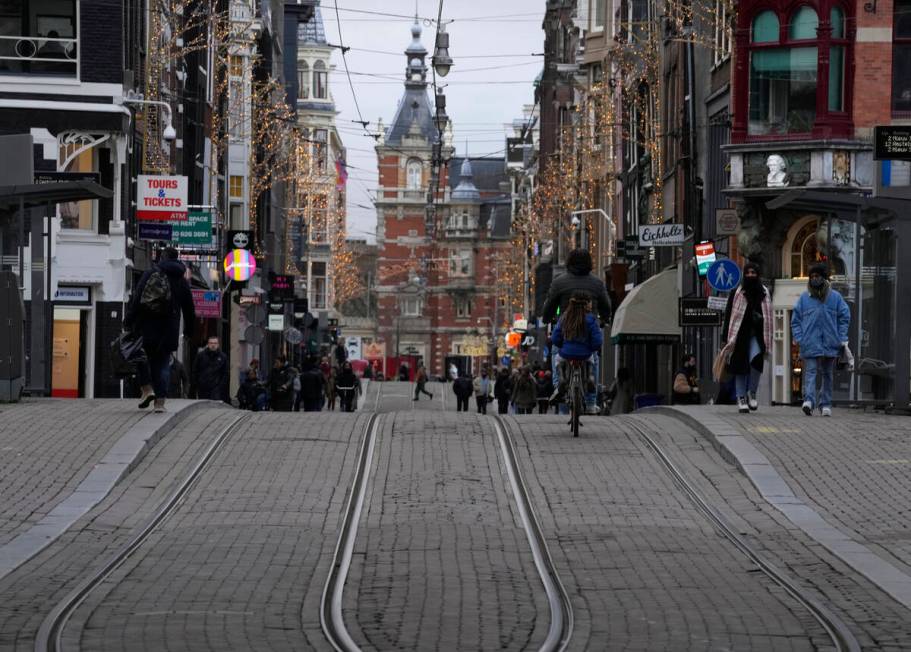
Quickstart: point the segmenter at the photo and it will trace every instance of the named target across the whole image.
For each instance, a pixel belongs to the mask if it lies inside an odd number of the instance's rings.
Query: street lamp
[[[432,61],[436,73],[443,77],[447,76],[453,64],[453,61],[448,52],[449,42],[449,35],[445,30],[445,25],[441,25],[436,37],[436,46]]]
[[[166,114],[166,125],[162,135],[163,139],[167,141],[174,141],[177,137],[176,131],[172,124],[172,113],[170,105],[165,102],[156,100],[145,100],[143,94],[134,94],[131,90],[122,101],[123,104],[136,104],[157,105],[164,109]]]
[[[600,208],[589,209],[570,212],[572,229],[575,229],[584,226],[582,221],[577,216],[593,213],[599,213],[605,219],[608,224],[609,230],[609,237],[608,250],[612,251],[615,238],[615,225],[606,212]],[[583,237],[582,245],[586,244]],[[585,233],[584,227],[582,233]]]

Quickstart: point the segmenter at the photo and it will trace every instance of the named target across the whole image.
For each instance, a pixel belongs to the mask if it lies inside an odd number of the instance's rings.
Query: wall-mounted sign
[[[716,235],[722,235],[726,236],[733,235],[737,235],[740,229],[740,220],[736,209],[728,208],[720,208],[716,210]]]
[[[173,222],[172,227],[172,241],[181,246],[200,246],[211,248],[213,244],[211,211],[190,211],[187,215],[187,219],[182,222]]]
[[[285,318],[283,314],[269,314],[267,326],[268,330],[273,331],[284,331],[285,326],[284,322]]]
[[[173,227],[171,223],[165,222],[140,222],[138,225],[138,235],[141,240],[150,240],[171,241],[173,233]]]
[[[363,344],[362,354],[364,359],[371,360],[384,360],[386,353],[386,346],[385,342],[371,342]]]
[[[269,297],[271,301],[293,301],[294,297],[294,277],[289,275],[275,275],[272,277],[270,293]]]
[[[348,358],[350,360],[361,360],[362,342],[360,337],[347,337],[345,342]]]
[[[702,242],[695,245],[695,253],[698,271],[699,276],[705,276],[711,264],[715,262],[716,258],[714,243],[710,242]]]
[[[911,126],[875,126],[874,131],[874,160],[911,160]]]
[[[679,326],[717,326],[721,324],[721,313],[708,307],[706,298],[695,297],[679,298]]]
[[[728,298],[721,296],[711,296],[707,298],[707,307],[713,310],[723,311],[726,310]]]
[[[197,317],[206,318],[220,318],[222,313],[221,306],[222,293],[219,291],[210,291],[199,289],[192,289],[191,291],[193,298],[195,313]]]
[[[651,225],[640,225],[638,230],[639,236],[639,246],[644,247],[673,246],[679,246],[683,244],[685,237],[683,224],[653,224]]]
[[[249,280],[256,271],[256,261],[252,253],[244,249],[235,249],[228,254],[224,260],[224,269],[227,276],[232,280],[241,282]]]
[[[91,286],[68,286],[60,285],[55,292],[53,300],[55,304],[84,305],[91,305]]]
[[[252,230],[232,230],[227,232],[227,249],[245,249],[249,250],[253,249],[254,240]]]
[[[39,184],[80,181],[87,181],[100,184],[100,173],[96,172],[63,172],[36,170],[34,173],[34,183]]]
[[[136,216],[138,220],[167,221],[187,221],[187,176],[139,175],[137,179],[137,201]]]

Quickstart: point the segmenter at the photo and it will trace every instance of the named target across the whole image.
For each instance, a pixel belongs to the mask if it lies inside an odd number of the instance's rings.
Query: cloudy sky
[[[354,95],[364,120],[371,121],[366,130],[376,134],[378,117],[387,125],[393,117],[404,89],[405,49],[410,43],[416,5],[423,29],[422,41],[430,56],[433,52],[435,25],[440,0],[322,0],[321,9],[328,42],[352,47],[346,56],[354,91],[349,86],[340,52],[333,53],[334,72],[329,83],[338,111],[337,124],[349,154],[348,211],[349,236],[373,238],[377,219],[372,203],[377,183],[374,141],[355,121],[359,120]],[[507,123],[522,115],[522,106],[533,102],[533,81],[541,69],[543,57],[531,55],[544,51],[541,24],[546,0],[443,0],[443,20],[453,20],[447,27],[454,66],[447,78],[438,80],[446,84],[447,112],[453,122],[457,156],[463,156],[467,148],[470,156],[503,155]],[[336,1],[341,22],[336,19]]]

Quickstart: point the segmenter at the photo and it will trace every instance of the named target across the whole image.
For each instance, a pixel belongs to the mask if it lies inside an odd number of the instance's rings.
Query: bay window
[[[78,73],[78,9],[76,0],[3,0],[0,4],[0,74],[25,74],[70,77],[76,77]]]
[[[313,97],[316,99],[326,99],[328,96],[328,89],[327,72],[325,64],[321,61],[315,61],[313,68]]]
[[[746,69],[741,80],[747,90],[745,102],[746,124],[741,126],[748,136],[815,135],[824,137],[840,130],[847,132],[850,124],[847,76],[853,35],[848,33],[849,18],[848,9],[835,0],[817,0],[796,5],[781,3],[757,2],[755,9],[743,8],[740,25],[744,38]]]

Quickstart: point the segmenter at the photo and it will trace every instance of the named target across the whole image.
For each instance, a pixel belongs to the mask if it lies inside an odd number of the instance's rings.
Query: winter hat
[[[761,268],[757,263],[753,262],[747,262],[743,267],[744,277],[748,270],[752,270],[756,272],[757,276],[761,276]]]
[[[825,279],[828,279],[828,270],[827,266],[823,263],[815,263],[810,267],[808,275],[817,274],[821,276]]]

